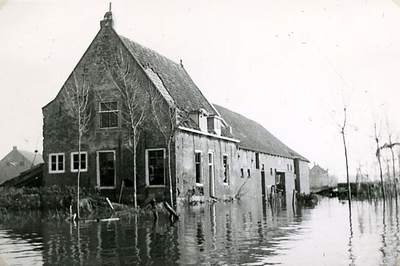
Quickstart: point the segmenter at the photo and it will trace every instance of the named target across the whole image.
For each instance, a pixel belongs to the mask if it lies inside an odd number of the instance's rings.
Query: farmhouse
[[[13,148],[4,158],[0,160],[0,184],[1,184],[16,177],[21,173],[28,170],[37,165],[43,162],[42,155],[38,153],[21,150],[18,149],[17,146],[13,146]]]
[[[309,179],[308,160],[285,145],[259,124],[225,108],[210,103],[199,90],[181,64],[176,63],[153,51],[117,34],[113,26],[112,12],[107,12],[100,24],[100,30],[53,101],[43,107],[44,123],[43,127],[45,168],[44,173],[45,186],[58,185],[76,185],[79,171],[81,187],[96,189],[103,195],[115,200],[121,197],[124,202],[137,200],[140,205],[153,199],[160,200],[172,199],[175,205],[179,200],[196,196],[221,199],[244,195],[255,197],[267,196],[271,188],[290,193],[295,189],[302,193],[309,193]]]
[[[309,184],[311,192],[317,192],[327,188],[332,188],[337,187],[337,181],[335,177],[329,175],[328,170],[323,168],[317,164],[314,163],[314,165],[311,169],[309,174],[310,178]]]

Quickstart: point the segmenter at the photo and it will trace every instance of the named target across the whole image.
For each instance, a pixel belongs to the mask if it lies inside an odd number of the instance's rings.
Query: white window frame
[[[196,158],[197,154],[200,154],[200,160],[199,164],[200,170],[200,183],[197,182],[196,177],[195,175],[196,187],[197,186],[203,186],[204,181],[203,176],[203,171],[202,166],[203,162],[202,155],[202,151],[198,150],[195,150],[195,174],[196,176],[197,174],[196,170],[197,166]]]
[[[166,175],[165,171],[168,170],[165,168],[169,167],[166,165],[165,159],[166,161],[166,149],[164,148],[154,148],[152,149],[146,149],[145,152],[145,167],[146,185],[149,187],[166,187],[167,182],[166,181]],[[149,156],[148,158],[149,151],[158,151],[161,150],[163,151],[164,169],[164,185],[150,185],[149,174]]]
[[[215,195],[215,174],[214,157],[214,153],[213,151],[209,151],[208,153],[207,160],[207,166],[208,176],[210,183],[210,195],[213,196]],[[210,154],[212,159],[210,163]],[[210,168],[211,166],[211,170],[210,172]],[[211,176],[210,174],[211,172]]]
[[[214,152],[210,151],[208,153],[207,163],[208,161],[208,166],[212,166],[213,170],[212,173],[213,171],[213,175],[214,173]],[[211,163],[210,160],[210,156],[208,155],[211,155]]]
[[[117,168],[116,159],[116,155],[115,150],[100,150],[98,151],[97,152],[96,164],[97,172],[97,186],[101,189],[115,189],[117,184],[116,175]],[[114,186],[101,186],[100,177],[100,161],[99,154],[101,153],[113,153],[114,167]]]
[[[83,170],[79,164],[80,172],[87,172],[88,168],[88,156],[86,151],[80,152],[81,155],[85,155],[85,167]],[[71,152],[71,172],[78,172],[78,169],[75,169],[74,166],[74,155],[78,155],[79,152]],[[79,156],[78,159],[79,161]]]
[[[99,102],[99,128],[102,129],[111,129],[118,128],[120,123],[119,118],[119,114],[118,116],[119,111],[118,107],[119,107],[118,101],[114,100],[111,100],[107,101],[103,101]],[[103,113],[115,113],[117,117],[117,126],[111,127],[102,127],[101,123],[102,121],[102,117],[101,119]],[[114,103],[114,101],[117,105],[117,109],[115,110],[101,110],[101,104]]]
[[[65,153],[50,153],[49,156],[48,164],[49,168],[49,173],[65,173]],[[52,170],[52,156],[56,156],[56,170]],[[62,155],[63,157],[62,166],[63,164],[63,170],[59,170],[59,156]]]

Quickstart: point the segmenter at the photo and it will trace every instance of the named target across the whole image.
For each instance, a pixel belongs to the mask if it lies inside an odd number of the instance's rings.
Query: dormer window
[[[200,109],[192,111],[189,113],[189,117],[195,122],[198,127],[199,131],[207,133],[208,131],[208,123],[207,118],[209,117],[209,113],[204,109]]]
[[[207,117],[204,115],[200,113],[199,116],[199,127],[201,131],[206,132],[207,132]]]
[[[216,134],[220,136],[221,134],[221,127],[222,121],[221,123],[221,118],[216,116],[212,116],[208,117],[208,130],[211,132]]]
[[[200,109],[199,112],[199,127],[202,132],[206,132],[208,131],[207,128],[207,118],[208,114],[207,113],[204,109]]]

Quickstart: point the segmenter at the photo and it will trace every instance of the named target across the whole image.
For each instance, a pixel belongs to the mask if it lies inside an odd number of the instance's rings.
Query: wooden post
[[[121,199],[124,186],[124,181],[122,181],[121,186],[120,192],[119,199],[118,203],[121,203]]]
[[[170,214],[170,218],[172,221],[173,216],[174,217],[179,220],[179,216],[175,211],[168,203],[169,202],[164,201],[164,206]]]
[[[297,190],[293,189],[293,193],[292,204],[294,207],[296,200],[296,191]]]
[[[296,205],[295,207],[296,199],[296,191],[294,188],[293,191],[292,206],[294,213],[295,211]]]
[[[106,200],[112,210],[114,211],[114,208],[112,204],[108,198],[107,196],[106,199]]]

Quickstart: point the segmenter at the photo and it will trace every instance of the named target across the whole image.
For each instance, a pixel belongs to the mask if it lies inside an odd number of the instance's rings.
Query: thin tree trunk
[[[394,188],[395,198],[397,203],[398,196],[397,187],[396,173],[395,168],[395,158],[393,150],[392,143],[390,143],[390,148],[392,156],[393,172]]]
[[[68,115],[77,122],[78,144],[78,159],[77,178],[76,184],[77,186],[76,191],[77,195],[76,196],[77,211],[76,213],[79,220],[80,217],[80,187],[81,165],[82,161],[81,156],[81,149],[83,134],[86,132],[89,120],[90,120],[90,110],[88,110],[90,104],[89,101],[89,88],[85,84],[84,74],[82,74],[83,80],[81,85],[76,76],[74,70],[73,74],[74,84],[66,85],[63,88],[64,97],[65,103],[65,110]]]
[[[345,106],[344,111],[344,120],[343,125],[341,128],[341,132],[343,141],[345,157],[346,171],[347,182],[348,192],[349,209],[349,213],[351,217],[351,190],[349,174],[348,165],[348,161],[347,148],[345,134],[345,129],[347,121],[347,110]]]
[[[382,192],[382,196],[385,201],[385,192],[383,179],[382,166],[381,161],[380,154],[379,137],[377,131],[377,126],[375,121],[374,120],[374,124],[375,140],[377,149],[376,152],[376,156],[378,161],[380,174],[381,188]]]
[[[133,133],[133,170],[134,172],[133,181],[134,207],[136,210],[137,206],[137,170],[136,159],[137,155],[136,146],[136,130],[134,130]]]
[[[383,199],[385,199],[385,192],[383,178],[382,167],[380,158],[380,154],[376,157],[378,157],[378,161],[380,173],[381,188],[382,192]],[[379,149],[378,152],[380,152]]]
[[[399,168],[398,168],[400,171],[400,153],[398,156]],[[399,175],[400,177],[400,172]]]
[[[77,183],[77,217],[79,220],[80,216],[80,182],[81,164],[81,134],[79,131],[78,144],[78,166]],[[80,119],[79,120],[80,122]]]
[[[348,161],[347,148],[345,136],[344,127],[341,133],[342,133],[343,142],[344,146],[345,159],[346,167],[346,173],[347,181],[348,193],[349,209],[351,213],[351,188],[349,176],[348,165]]]
[[[170,202],[172,207],[174,207],[173,198],[172,180],[171,163],[171,148],[172,136],[168,141],[167,147],[168,151],[168,176],[169,186]]]

